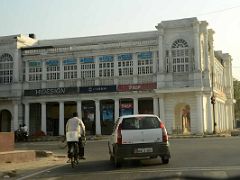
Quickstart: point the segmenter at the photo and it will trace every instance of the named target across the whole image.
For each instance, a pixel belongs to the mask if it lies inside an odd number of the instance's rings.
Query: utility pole
[[[215,113],[215,109],[216,97],[214,95],[214,87],[213,89],[214,83],[214,69],[212,64],[212,90],[211,103],[213,107],[213,134],[216,134],[216,126]]]

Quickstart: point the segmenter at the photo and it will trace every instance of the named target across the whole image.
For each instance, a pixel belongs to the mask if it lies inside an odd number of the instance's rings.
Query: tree
[[[233,81],[234,93],[234,98],[236,101],[235,105],[234,106],[235,116],[235,120],[240,120],[240,81],[236,80]]]

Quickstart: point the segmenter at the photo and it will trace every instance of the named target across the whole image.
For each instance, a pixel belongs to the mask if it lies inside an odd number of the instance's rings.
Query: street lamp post
[[[211,98],[211,103],[213,107],[213,134],[216,134],[216,127],[215,114],[215,107],[216,99],[214,95],[214,93]]]

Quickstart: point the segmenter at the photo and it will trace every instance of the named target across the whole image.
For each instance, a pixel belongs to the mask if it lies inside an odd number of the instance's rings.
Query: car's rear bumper
[[[168,143],[142,143],[138,144],[115,144],[114,147],[114,155],[115,155],[120,159],[138,159],[153,158],[158,156],[166,158],[170,158],[170,154],[169,145]],[[146,150],[149,152],[137,152],[137,150]]]

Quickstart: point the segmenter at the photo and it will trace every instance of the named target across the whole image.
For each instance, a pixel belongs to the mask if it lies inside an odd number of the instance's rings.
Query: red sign
[[[127,91],[141,91],[148,90],[152,90],[157,88],[157,83],[147,83],[143,84],[139,84],[123,85],[118,85],[117,90],[118,91],[122,91],[120,92]]]
[[[122,103],[121,105],[120,103],[120,108],[123,109],[132,109],[133,108],[133,104],[131,103]]]

